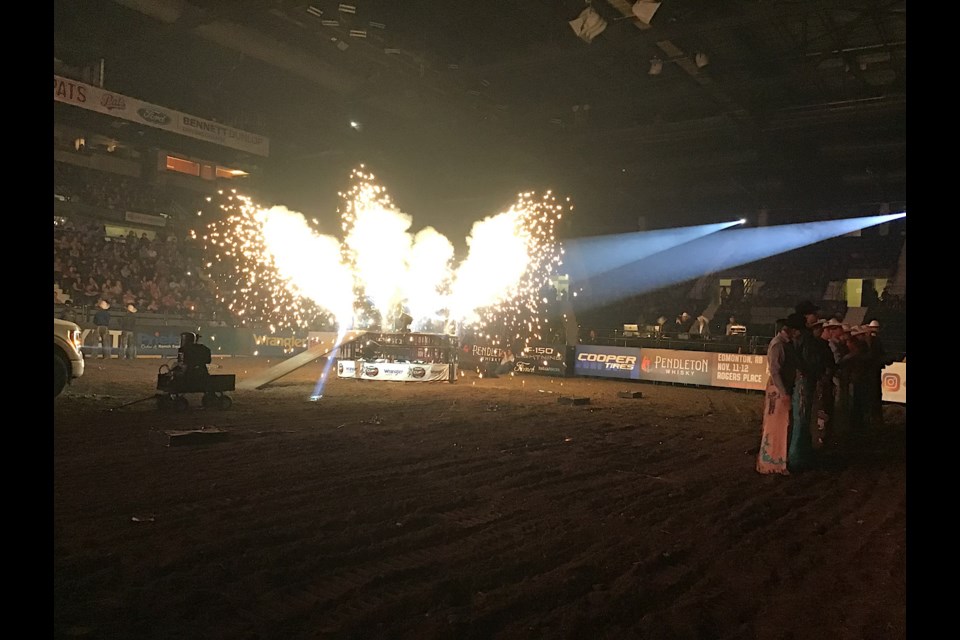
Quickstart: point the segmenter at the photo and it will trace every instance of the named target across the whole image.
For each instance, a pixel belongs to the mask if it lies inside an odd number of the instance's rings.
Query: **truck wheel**
[[[66,386],[69,374],[66,363],[59,357],[55,353],[54,360],[54,398],[58,397]]]

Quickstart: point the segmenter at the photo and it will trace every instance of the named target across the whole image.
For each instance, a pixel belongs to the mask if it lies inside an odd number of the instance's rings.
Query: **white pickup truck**
[[[81,328],[76,324],[69,321],[54,318],[54,397],[59,396],[67,384],[83,375],[85,363],[80,349],[81,343]]]

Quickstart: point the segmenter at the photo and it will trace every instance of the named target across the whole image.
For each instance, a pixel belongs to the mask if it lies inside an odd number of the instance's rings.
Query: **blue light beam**
[[[330,370],[334,361],[338,356],[338,350],[347,332],[346,328],[338,331],[336,339],[332,348],[327,355],[325,364],[320,376],[315,386],[313,393],[310,397],[310,401],[317,401],[322,399],[324,390],[326,386]]]
[[[598,275],[591,280],[593,285],[590,295],[591,305],[601,305],[634,295],[638,295],[715,272],[752,262],[903,217],[906,213],[886,215],[732,230],[698,238]]]
[[[572,280],[587,279],[599,273],[605,272],[702,237],[743,223],[739,220],[730,222],[638,232],[585,237],[569,240],[564,243],[564,268]]]

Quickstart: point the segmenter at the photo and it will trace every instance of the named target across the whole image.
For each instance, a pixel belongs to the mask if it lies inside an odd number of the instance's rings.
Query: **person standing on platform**
[[[868,353],[866,345],[861,336],[865,330],[859,326],[853,326],[845,337],[846,354],[841,358],[841,375],[846,381],[847,403],[846,419],[849,439],[854,440],[863,435],[863,430],[865,426],[864,417],[866,413],[867,398],[869,394],[866,388],[868,373]]]
[[[816,394],[816,386],[825,368],[825,364],[819,339],[814,336],[812,329],[818,322],[817,313],[819,308],[808,301],[797,304],[795,314],[791,314],[791,318],[799,317],[802,327],[794,340],[798,357],[798,368],[793,393],[793,417],[789,450],[790,467],[791,471],[799,471],[812,467],[814,454],[811,430]]]
[[[832,386],[833,390],[832,411],[830,419],[830,441],[836,444],[838,437],[846,430],[846,407],[847,403],[844,374],[842,370],[841,363],[846,352],[844,333],[844,328],[840,321],[835,318],[829,318],[824,325],[822,338],[826,340],[833,359],[833,373]]]
[[[120,350],[119,357],[126,359],[136,359],[137,355],[136,332],[137,319],[136,315],[138,311],[136,307],[132,304],[128,304],[126,308],[126,312],[120,319],[121,336],[120,337]]]
[[[801,317],[795,313],[786,319],[778,320],[777,324],[780,328],[777,334],[768,345],[767,354],[769,377],[766,387],[763,414],[761,441],[755,469],[762,474],[772,474],[789,475],[788,466],[788,448],[792,407],[792,398],[798,362],[793,340],[804,325]]]
[[[887,353],[879,334],[881,324],[875,319],[863,327],[862,338],[867,350],[865,396],[865,407],[864,424],[874,427],[881,427],[883,422],[882,405],[882,372],[885,367],[892,364],[893,360]]]
[[[816,343],[820,350],[820,361],[822,369],[816,381],[813,409],[811,413],[811,433],[813,438],[812,442],[815,450],[819,450],[824,447],[833,427],[832,423],[834,411],[834,378],[837,368],[833,351],[829,342],[829,335],[833,330],[826,327],[828,321],[820,319],[811,327],[813,334],[817,339]]]
[[[94,315],[93,320],[95,327],[97,338],[101,353],[99,357],[102,359],[108,359],[112,357],[112,348],[111,337],[109,333],[109,328],[111,317],[109,310],[110,304],[105,300],[101,299],[98,304],[98,309]]]

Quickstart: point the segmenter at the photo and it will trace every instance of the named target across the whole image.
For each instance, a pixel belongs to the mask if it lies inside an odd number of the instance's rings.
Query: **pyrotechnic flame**
[[[467,240],[468,256],[454,268],[454,249],[449,240],[430,226],[411,235],[412,217],[398,209],[372,175],[354,169],[352,189],[340,195],[344,203],[340,211],[343,240],[319,233],[304,217],[281,206],[261,208],[245,196],[229,195],[221,206],[226,216],[210,225],[203,241],[213,255],[208,265],[219,288],[219,295],[244,323],[267,322],[274,326],[305,327],[322,310],[334,316],[342,332],[362,321],[357,312],[368,306],[374,317],[363,320],[387,329],[402,311],[413,317],[415,330],[453,320],[498,334],[514,344],[538,338],[546,320],[539,318],[540,290],[560,261],[561,252],[554,234],[563,209],[549,192],[540,197],[530,192],[522,193],[507,210],[475,223]]]

